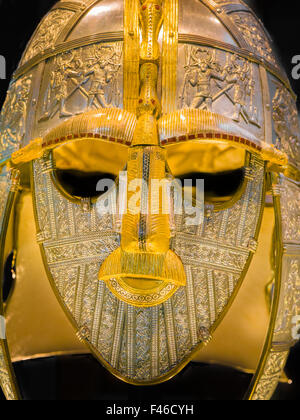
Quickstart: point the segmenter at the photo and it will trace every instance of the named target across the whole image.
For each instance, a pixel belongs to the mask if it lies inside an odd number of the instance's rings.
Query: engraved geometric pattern
[[[66,24],[71,18],[74,14],[74,11],[57,9],[49,13],[40,24],[29,45],[22,60],[22,64],[28,61],[35,56],[41,53],[50,48],[53,48],[58,37],[61,32]]]
[[[300,129],[296,104],[290,92],[280,83],[276,83],[276,91],[272,102],[273,108],[273,114],[272,112],[275,133],[277,137],[276,142],[276,147],[286,152],[290,159],[292,164],[299,167],[300,155]]]
[[[251,49],[257,54],[261,57],[275,66],[278,67],[278,65],[270,42],[266,33],[265,32],[263,27],[258,20],[252,13],[246,12],[237,12],[229,15],[230,19],[237,25],[238,29]]]
[[[283,233],[283,237],[284,243],[289,243],[300,244],[300,189],[299,185],[285,177],[281,177],[281,209],[282,217]]]
[[[1,339],[0,342],[0,384],[3,392],[7,400],[15,400],[15,395],[13,390],[11,381],[9,373],[9,369],[8,365],[4,356],[4,349],[2,346]]]
[[[269,400],[273,395],[275,391],[288,357],[289,352],[273,352],[269,354],[266,364],[264,372],[257,387],[254,395],[252,399],[255,400]]]
[[[276,317],[270,350],[263,371],[256,388],[253,399],[258,400],[267,400],[271,398],[276,388],[285,365],[289,353],[286,349],[291,347],[298,341],[292,336],[295,328],[294,317],[300,316],[300,238],[299,225],[300,192],[299,185],[285,177],[281,176],[279,185],[281,193],[280,204],[283,242],[285,249],[282,259],[282,271],[279,304]],[[274,351],[279,346],[283,347],[283,351]]]
[[[98,278],[99,269],[104,260],[119,246],[120,239],[111,216],[98,216],[95,204],[89,212],[83,212],[82,207],[69,201],[62,196],[53,184],[51,177],[44,169],[44,159],[36,160],[33,166],[34,175],[35,203],[37,214],[38,235],[52,279],[64,305],[74,321],[80,334],[88,343],[96,355],[103,360],[120,376],[126,380],[137,382],[154,382],[167,375],[186,360],[201,342],[203,338],[201,334],[203,327],[210,330],[223,312],[231,295],[235,291],[251,253],[249,244],[255,236],[259,221],[263,203],[264,163],[253,155],[250,164],[253,170],[253,179],[248,181],[245,191],[239,201],[230,208],[214,214],[200,226],[195,227],[187,226],[184,215],[176,217],[177,234],[173,240],[172,248],[183,260],[187,277],[187,286],[179,289],[172,298],[159,306],[148,308],[136,308],[118,300]]]
[[[4,104],[0,116],[0,161],[7,158],[18,148],[24,137],[26,130],[26,123],[27,111],[32,81],[30,76],[26,76],[11,84]]]
[[[0,384],[3,392],[7,400],[14,400],[14,394],[12,389],[9,375],[8,371],[8,367],[5,359],[1,343],[0,341]]]
[[[283,282],[281,290],[280,301],[275,327],[274,336],[274,342],[279,343],[294,344],[293,334],[293,318],[300,315],[300,252],[298,257],[284,257],[284,263],[286,266],[284,270],[287,274],[283,276]]]

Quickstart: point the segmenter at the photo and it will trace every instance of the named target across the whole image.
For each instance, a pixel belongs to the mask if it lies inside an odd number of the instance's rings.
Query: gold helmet
[[[192,360],[226,365],[252,373],[253,379],[245,398],[255,400],[270,399],[280,380],[290,349],[296,343],[300,311],[300,192],[299,188],[300,152],[299,126],[295,98],[287,78],[276,58],[272,42],[261,23],[241,0],[74,0],[58,2],[41,22],[29,43],[11,83],[0,119],[0,190],[1,268],[13,251],[15,285],[5,302],[1,296],[0,383],[8,400],[20,398],[11,362],[65,354],[91,353],[114,375],[132,385],[149,385],[162,383],[177,374]],[[169,186],[170,195],[153,194],[156,183]],[[197,179],[205,180],[204,200],[198,199]],[[195,181],[183,190],[180,186],[187,178]],[[189,191],[190,200],[182,200],[182,195]]]

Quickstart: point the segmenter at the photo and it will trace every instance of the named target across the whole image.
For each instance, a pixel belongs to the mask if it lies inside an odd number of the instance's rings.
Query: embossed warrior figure
[[[88,104],[88,109],[92,109],[93,105],[97,107],[98,104],[103,108],[108,108],[110,105],[106,99],[105,90],[108,84],[112,81],[115,76],[115,73],[119,71],[120,65],[116,63],[115,57],[116,53],[111,47],[105,48],[95,49],[96,57],[94,60],[90,60],[89,67],[92,68],[86,75],[92,75],[92,82],[91,87],[89,91]]]
[[[30,396],[21,369],[14,370],[14,363],[22,361],[22,366],[59,366],[72,363],[79,384],[85,384],[72,398],[120,399],[132,393],[132,385],[139,386],[141,399],[148,399],[151,393],[161,394],[160,383],[170,396],[175,384],[167,382],[176,376],[176,399],[203,399],[202,366],[214,375],[219,365],[227,367],[222,390],[211,389],[210,399],[268,400],[273,396],[279,382],[288,380],[283,372],[290,350],[299,340],[300,299],[300,138],[295,98],[283,69],[270,51],[274,49],[255,15],[241,1],[177,0],[91,0],[87,1],[59,1],[48,14],[35,33],[13,78],[0,118],[0,383],[7,400]],[[244,388],[235,379],[240,371],[250,374]],[[98,374],[84,376],[89,369],[76,369],[82,363],[89,363]]]
[[[69,97],[69,90],[68,83],[69,79],[74,78],[78,78],[81,74],[80,68],[81,62],[78,58],[76,59],[73,54],[71,58],[58,56],[55,61],[55,67],[51,74],[51,78],[48,93],[47,101],[45,106],[47,110],[48,109],[41,119],[41,121],[53,118],[53,117],[58,111],[60,119],[61,118],[69,117],[73,115],[66,110],[66,101]]]
[[[212,87],[211,85],[212,79],[223,81],[226,73],[223,71],[222,73],[217,69],[212,57],[208,50],[203,50],[200,48],[193,52],[192,57],[194,62],[191,67],[192,67],[191,74],[188,80],[191,85],[192,86],[197,88],[197,92],[191,104],[191,108],[198,109],[203,105],[202,109],[212,110],[213,97],[212,94]]]
[[[226,78],[226,82],[233,85],[234,94],[233,99],[235,109],[233,117],[232,117],[234,121],[240,122],[240,116],[244,113],[248,120],[250,117],[247,109],[248,103],[248,97],[252,94],[253,82],[250,78],[250,67],[248,63],[244,60],[240,60],[235,56],[233,56],[231,64],[229,64],[225,67],[227,74]]]

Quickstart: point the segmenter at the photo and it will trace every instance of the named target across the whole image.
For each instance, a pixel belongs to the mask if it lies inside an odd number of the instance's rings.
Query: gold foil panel
[[[166,303],[150,308],[138,308],[123,303],[113,296],[106,285],[97,278],[102,262],[119,246],[120,240],[111,215],[100,216],[93,204],[90,212],[84,212],[80,205],[72,203],[62,196],[53,184],[50,174],[44,171],[44,163],[42,159],[34,163],[34,180],[37,227],[51,281],[80,336],[108,369],[117,376],[131,383],[156,383],[167,379],[182,368],[195,349],[201,345],[204,331],[213,331],[215,324],[226,309],[229,299],[237,290],[248,260],[252,254],[251,244],[258,230],[264,200],[263,195],[264,163],[253,156],[250,165],[253,172],[253,179],[249,181],[245,191],[240,200],[230,209],[215,213],[200,226],[186,226],[185,220],[189,216],[184,214],[176,223],[177,233],[170,248],[182,257],[188,279],[188,286],[180,288]],[[108,199],[109,206],[114,209],[112,192],[101,199]]]
[[[139,14],[140,0],[125,0],[124,21],[124,109],[135,114],[139,96],[139,68],[140,58],[139,54],[140,44],[139,21]]]
[[[163,8],[164,12],[163,35],[162,69],[162,108],[164,115],[176,110],[177,76],[178,48],[178,19],[179,7],[178,0],[164,0],[164,4]]]

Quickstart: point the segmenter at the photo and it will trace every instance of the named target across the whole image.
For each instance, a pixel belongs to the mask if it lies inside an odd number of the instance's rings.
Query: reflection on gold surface
[[[245,150],[224,144],[202,144],[199,142],[186,142],[167,147],[168,164],[173,175],[177,177],[185,174],[194,172],[205,173],[215,173],[235,170],[244,167],[246,154]]]
[[[39,247],[36,240],[31,193],[22,195],[19,208],[17,236],[17,251],[16,286],[6,310],[7,324],[7,335],[13,361],[26,359],[45,354],[47,355],[58,352],[65,353],[87,353],[86,347],[80,342],[63,312],[52,290],[45,272]]]
[[[175,177],[192,172],[207,173],[215,173],[235,170],[244,167],[246,154],[245,150],[224,144],[203,144],[199,142],[186,142],[167,147],[167,161],[172,173]],[[97,172],[110,173],[117,176],[121,170],[123,170],[127,161],[127,147],[117,144],[108,143],[90,139],[85,139],[80,141],[69,143],[57,148],[53,152],[53,157],[57,168],[63,170],[76,170],[84,172]]]
[[[202,362],[214,362],[228,366],[236,367],[246,370],[255,371],[261,354],[269,323],[270,315],[265,296],[265,286],[272,277],[273,273],[270,259],[270,255],[272,244],[272,236],[275,223],[273,207],[265,208],[263,221],[258,243],[258,248],[243,284],[230,310],[214,334],[213,341],[196,356],[196,360]]]
[[[88,352],[87,348],[78,340],[57,301],[47,279],[34,234],[35,230],[32,210],[31,195],[27,194],[22,197],[20,205],[20,215],[22,222],[18,224],[17,285],[7,309],[8,326],[7,331],[13,361],[39,357],[44,357],[60,354],[84,354]],[[231,309],[224,320],[215,333],[212,342],[198,354],[195,360],[203,362],[214,362],[251,371],[255,369],[260,353],[269,321],[269,314],[265,299],[265,286],[272,275],[271,264],[266,266],[270,253],[274,220],[272,208],[266,208],[259,243],[259,247],[244,283]]]
[[[104,173],[110,173],[116,176],[124,169],[127,159],[127,147],[121,145],[89,139],[85,139],[83,140],[69,143],[57,148],[53,152],[53,156],[56,168],[62,170],[74,170],[89,173],[95,173],[99,172]]]

